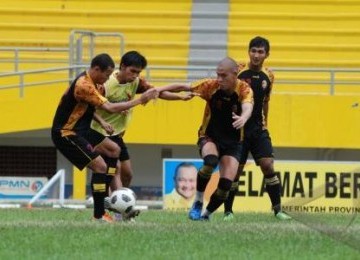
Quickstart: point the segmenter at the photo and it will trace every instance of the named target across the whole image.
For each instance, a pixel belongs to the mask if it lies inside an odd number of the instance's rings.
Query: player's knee
[[[208,166],[214,169],[216,168],[219,162],[218,156],[214,155],[206,155],[203,160],[204,160],[204,165]]]
[[[107,173],[107,169],[108,169],[107,165],[102,157],[98,156],[100,157],[98,157],[94,160],[92,161],[91,165],[90,169],[91,168],[93,172],[100,173]]]
[[[264,159],[262,160],[261,160],[259,164],[260,164],[261,169],[265,176],[266,175],[270,175],[274,174],[273,160],[271,159]]]
[[[214,155],[208,155],[204,157],[204,163],[200,170],[199,171],[199,176],[206,179],[210,179],[211,175],[213,171],[217,166],[218,162],[218,157]]]
[[[112,146],[110,152],[111,156],[108,157],[120,158],[119,157],[121,151],[121,149],[118,145],[114,144],[116,145]]]

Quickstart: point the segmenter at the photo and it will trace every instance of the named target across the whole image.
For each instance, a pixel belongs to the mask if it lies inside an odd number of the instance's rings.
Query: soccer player
[[[142,71],[147,65],[147,59],[137,51],[129,51],[122,56],[119,66],[119,69],[114,71],[104,85],[101,91],[103,96],[111,102],[127,102],[133,100],[136,94],[140,94],[145,92],[154,87],[139,76]],[[121,113],[111,113],[98,107],[91,125],[93,129],[108,137],[120,146],[120,153],[119,157],[120,163],[120,167],[113,173],[115,177],[108,175],[107,183],[111,185],[111,190],[116,190],[122,186],[129,187],[133,176],[133,172],[129,155],[128,150],[123,138],[127,127],[131,118],[132,110],[130,109]],[[190,95],[180,95],[165,90],[175,90],[180,84],[173,84],[156,88],[159,93],[159,97],[168,100],[176,100],[181,99],[185,100],[191,98]],[[122,217],[136,216],[139,212],[137,211]],[[120,215],[115,216],[120,219]]]
[[[97,91],[97,87],[105,82],[113,72],[114,68],[114,63],[111,57],[107,54],[99,54],[92,59],[90,68],[77,76],[63,95],[58,106],[53,120],[52,129],[52,139],[57,149],[72,163],[81,170],[86,167],[90,168],[93,172],[91,182],[92,193],[94,200],[94,219],[105,222],[112,222],[112,218],[105,212],[104,205],[104,200],[106,193],[106,175],[110,169],[116,167],[119,150],[118,146],[108,138],[90,128],[91,121],[96,107],[97,107],[112,113],[120,113],[136,105],[145,103],[152,99],[157,97],[158,93],[155,89],[147,91],[139,98],[127,102],[115,103],[111,103]],[[102,154],[112,159],[107,165],[101,155]]]
[[[232,59],[227,57],[219,62],[216,71],[217,75],[217,79],[208,79],[192,83],[188,89],[182,89],[190,91],[195,95],[199,95],[206,103],[203,120],[202,124],[198,132],[198,145],[201,157],[203,158],[203,165],[199,170],[197,174],[197,189],[194,202],[190,210],[188,215],[191,220],[209,220],[210,215],[225,201],[228,195],[239,165],[240,156],[243,134],[242,128],[250,116],[253,108],[253,96],[251,88],[244,82],[237,79],[238,67],[237,63]],[[220,177],[217,188],[211,196],[208,204],[204,212],[202,213],[203,206],[204,192],[213,171],[219,163],[219,167]]]
[[[224,204],[224,220],[228,221],[233,219],[233,212],[232,208],[236,191],[238,190],[240,174],[243,172],[244,166],[247,160],[250,151],[256,163],[260,167],[265,179],[266,189],[270,198],[276,218],[283,220],[291,219],[292,218],[281,210],[281,200],[280,195],[281,189],[280,182],[274,171],[273,149],[271,139],[267,129],[269,105],[270,96],[274,79],[273,73],[268,69],[263,66],[264,60],[269,56],[270,46],[268,39],[259,36],[252,39],[249,44],[248,52],[250,60],[247,64],[240,64],[239,69],[238,78],[248,83],[252,88],[254,96],[254,106],[252,114],[250,118],[244,126],[245,135],[241,157],[240,164],[228,198]]]

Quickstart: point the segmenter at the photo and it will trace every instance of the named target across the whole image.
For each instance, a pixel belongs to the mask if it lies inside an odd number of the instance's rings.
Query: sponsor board
[[[331,162],[313,161],[275,161],[275,170],[279,177],[282,187],[281,195],[283,208],[288,212],[341,213],[360,213],[360,168],[359,163],[353,162],[339,162],[335,161]],[[238,188],[233,207],[234,211],[243,212],[253,211],[256,212],[269,212],[271,209],[271,204],[266,189],[262,173],[260,169],[253,161],[249,161],[246,165],[240,179]],[[182,159],[164,159],[163,164],[163,195],[168,194],[174,186],[173,177],[175,166],[185,160]],[[219,173],[217,169],[213,174],[205,193],[205,198],[208,200],[211,194],[216,188],[219,177]],[[202,164],[202,160],[195,159],[193,160],[189,159],[185,161],[193,162],[199,168]],[[166,209],[170,205],[164,205]]]
[[[8,176],[10,177],[0,177],[0,199],[23,199],[32,198],[47,182],[47,177],[14,177]],[[44,198],[44,196],[41,197]]]

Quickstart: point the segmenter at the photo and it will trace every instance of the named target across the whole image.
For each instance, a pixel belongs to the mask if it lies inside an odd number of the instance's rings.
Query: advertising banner
[[[356,162],[339,162],[335,161],[331,162],[315,161],[275,161],[275,170],[279,177],[282,187],[281,193],[283,209],[289,212],[338,213],[360,213],[360,165]],[[271,212],[271,204],[265,186],[262,173],[259,167],[253,161],[249,161],[245,167],[243,173],[240,178],[238,190],[236,195],[233,210],[240,212]],[[171,194],[176,195],[176,183],[174,178],[176,166],[185,161],[192,163],[198,168],[202,166],[202,161],[198,159],[191,160],[175,159],[164,159],[163,164],[163,180],[164,208],[177,208],[175,200],[171,201],[164,199]],[[213,174],[205,193],[205,199],[208,200],[211,194],[216,189],[219,176],[218,168]],[[178,193],[177,200],[185,198]]]
[[[0,177],[0,199],[28,199],[33,197],[47,182],[47,177],[14,177],[8,176],[10,177]]]

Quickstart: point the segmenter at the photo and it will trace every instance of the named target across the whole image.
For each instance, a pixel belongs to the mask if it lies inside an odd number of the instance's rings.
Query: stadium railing
[[[281,94],[310,94],[315,95],[319,94],[326,95],[335,95],[339,94],[350,95],[360,95],[360,69],[332,68],[274,68],[272,69],[277,75],[281,73],[282,77],[277,77],[276,82],[277,85],[282,85],[295,86],[289,88],[285,91],[275,90],[274,93]],[[42,69],[11,72],[0,74],[0,82],[12,82],[12,84],[0,84],[0,90],[4,89],[19,88],[19,97],[24,97],[24,88],[34,86],[38,86],[64,82],[69,82],[73,79],[69,77],[69,72],[72,70],[86,69],[88,65],[74,65],[61,67]],[[214,68],[209,66],[150,66],[145,69],[145,76],[148,81],[153,82],[187,82],[203,78],[216,77]],[[190,78],[184,79],[181,77],[176,77],[177,73],[182,74],[190,71],[197,71],[199,76],[196,78]],[[347,91],[343,93],[337,90],[338,86],[353,86],[355,91]],[[58,73],[55,80],[53,79],[46,80],[46,73],[53,72]],[[313,87],[310,90],[304,91],[299,87],[309,85]],[[326,86],[326,92],[317,90],[316,86]],[[30,79],[25,78],[27,75],[39,75],[41,76]],[[292,77],[293,74],[299,75],[299,73],[304,73],[305,77]],[[6,78],[11,78],[11,80],[6,80]]]

